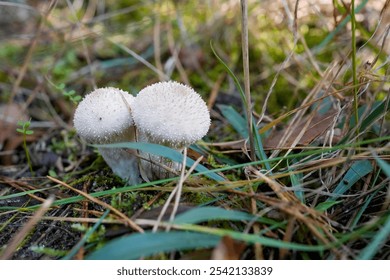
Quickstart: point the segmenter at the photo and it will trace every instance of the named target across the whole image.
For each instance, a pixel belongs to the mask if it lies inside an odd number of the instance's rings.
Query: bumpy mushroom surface
[[[115,88],[110,87],[106,88],[101,88],[97,89],[85,96],[83,100],[79,103],[74,115],[74,126],[78,134],[89,143],[94,144],[104,144],[133,141],[135,140],[135,131],[133,119],[131,113],[131,105],[134,101],[134,97],[125,91]],[[135,184],[140,182],[137,159],[133,152],[126,149],[118,148],[105,148],[99,147],[98,149],[101,154],[114,173],[131,184]]]
[[[139,131],[146,135],[150,142],[158,143],[177,148],[182,148],[196,142],[206,135],[210,125],[210,115],[206,104],[198,93],[188,86],[172,81],[168,82],[162,82],[151,85],[141,90],[135,99],[132,108],[134,121]]]
[[[138,141],[156,143],[180,150],[194,143],[204,137],[208,131],[210,124],[210,115],[206,104],[198,93],[188,86],[172,81],[153,84],[141,90],[136,97],[132,105],[132,114],[138,133]],[[141,161],[144,171],[147,171],[148,176],[154,179],[158,178],[162,178],[170,176],[169,172],[164,171],[157,165],[152,163],[152,167],[147,161]],[[180,164],[171,163],[158,157],[147,154],[140,153],[141,155],[148,158],[152,162],[168,164],[170,168],[177,170],[180,168]]]

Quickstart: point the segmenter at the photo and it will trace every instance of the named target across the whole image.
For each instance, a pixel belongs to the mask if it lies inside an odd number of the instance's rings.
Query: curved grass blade
[[[126,142],[124,143],[119,143],[99,145],[93,145],[94,147],[115,148],[124,148],[140,150],[151,154],[160,156],[165,157],[171,160],[179,163],[183,163],[183,154],[182,154],[176,150],[172,149],[168,147],[152,143],[130,142]],[[225,181],[225,179],[212,171],[206,175],[206,176],[216,181]],[[210,170],[200,164],[198,164],[195,169],[195,170],[199,172],[210,171]],[[187,157],[186,161],[186,165],[191,168],[195,161]]]
[[[376,127],[375,125],[378,120],[382,117],[387,114],[390,109],[386,104],[387,100],[381,102],[377,102],[372,106],[371,111],[362,121],[361,124],[361,131],[367,130],[369,128],[373,125],[375,126],[372,129],[374,130],[374,132],[378,133],[377,129],[378,131],[379,126]],[[363,115],[368,106],[364,105],[358,109],[359,119]],[[340,141],[340,143],[345,143],[350,137],[351,132],[346,134]],[[350,120],[350,127],[352,127],[356,125],[355,117],[353,116]]]
[[[179,231],[171,231],[169,232],[156,232],[158,233],[146,232],[141,234],[137,233],[110,241],[105,246],[89,255],[86,259],[91,260],[124,260],[137,259],[154,255],[158,253],[169,252],[175,250],[181,250],[203,248],[210,248],[216,246],[222,237],[203,233]]]
[[[222,208],[216,207],[209,207],[201,207],[192,209],[181,214],[176,217],[174,221],[175,224],[183,224],[181,223],[190,224],[194,224],[207,221],[214,220],[222,220],[239,221],[243,221],[260,220],[269,224],[270,220],[261,217],[257,217],[251,214],[244,212],[233,210],[227,210]]]
[[[245,118],[235,110],[232,106],[222,105],[217,105],[223,115],[238,133],[245,139],[249,137],[246,118]],[[267,159],[262,143],[262,139],[261,135],[258,130],[255,123],[252,123],[252,129],[255,141],[256,151],[257,157],[263,160]],[[272,169],[269,163],[266,160],[265,165],[267,171]]]
[[[390,214],[384,224],[384,225],[378,232],[374,237],[371,243],[362,250],[358,257],[358,259],[363,260],[368,260],[373,258],[378,251],[384,244],[388,239],[390,235]]]
[[[248,130],[247,127],[247,123],[246,119],[239,114],[232,106],[222,105],[218,105],[218,107],[221,111],[222,114],[228,121],[239,134],[244,138],[248,138],[249,136]]]
[[[354,229],[356,227],[364,212],[367,208],[368,206],[371,202],[377,195],[380,192],[378,191],[382,191],[382,188],[378,188],[377,190],[367,197],[366,201],[364,203],[357,213],[356,216],[353,221],[350,227],[352,229]]]
[[[374,153],[374,157],[378,164],[382,170],[386,175],[389,179],[390,177],[390,164],[389,164],[380,158],[375,154]]]
[[[286,249],[302,251],[310,251],[314,252],[323,251],[329,248],[329,246],[321,245],[309,245],[290,242],[286,242],[282,240],[261,236],[253,234],[244,233],[231,230],[207,227],[197,225],[187,224],[181,224],[174,226],[177,228],[204,233],[209,233],[210,235],[214,235],[222,237],[225,236],[229,236],[234,239],[246,242],[250,244],[259,243],[265,246],[282,249]]]
[[[343,201],[326,201],[319,203],[315,208],[317,211],[322,212],[323,212],[332,207],[335,205],[336,205],[342,202]]]
[[[260,134],[258,129],[257,128],[255,123],[253,123],[252,126],[253,133],[255,140],[256,149],[256,153],[258,158],[264,161],[264,164],[267,171],[269,171],[270,174],[272,174],[272,169],[267,156],[264,150],[262,139],[262,134]]]
[[[346,192],[360,179],[371,172],[372,172],[373,168],[371,162],[367,160],[362,160],[364,161],[358,161],[353,164],[347,172],[336,188],[333,193],[333,196],[328,198],[327,202],[335,201],[335,200]]]
[[[213,46],[212,41],[210,41],[210,47],[213,53],[217,59],[223,66],[233,80],[239,92],[243,103],[246,110],[248,110],[247,106],[246,97],[244,92],[238,79],[226,63],[220,57],[215,50]]]

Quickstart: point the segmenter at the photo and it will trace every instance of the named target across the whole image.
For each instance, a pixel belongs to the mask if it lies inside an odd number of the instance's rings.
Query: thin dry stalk
[[[250,88],[250,82],[249,61],[249,57],[248,34],[248,5],[247,0],[241,0],[242,20],[242,50],[243,60],[244,80],[245,102],[248,130],[250,150],[250,156],[252,161],[256,161],[256,155],[254,147],[255,147],[254,143],[254,137],[252,128],[253,124],[252,109],[251,97]]]
[[[179,181],[177,185],[177,189],[174,203],[172,212],[169,219],[170,223],[172,223],[175,217],[179,205],[183,187],[184,182],[186,177],[185,174],[186,164],[187,152],[187,148],[184,148],[183,159],[182,167]],[[168,226],[167,230],[168,232],[170,228]]]
[[[264,260],[264,257],[262,245],[259,243],[255,243],[254,246],[255,256],[257,260]],[[258,212],[256,201],[257,200],[253,197],[249,199],[251,199],[251,211],[253,215],[256,215]],[[257,223],[253,223],[253,226],[252,226],[254,234],[257,235],[260,233],[260,225]],[[255,194],[255,193],[252,186],[250,186],[250,192],[251,194]]]
[[[171,202],[173,198],[176,194],[178,191],[180,187],[180,181],[182,181],[181,185],[181,189],[184,182],[184,181],[188,179],[189,175],[192,173],[195,168],[203,158],[203,157],[198,158],[185,175],[185,177],[183,173],[183,168],[185,171],[185,166],[186,158],[185,156],[183,160],[182,171],[182,175],[177,185],[172,191],[164,205],[158,217],[156,222],[153,227],[152,232],[156,232]],[[177,211],[177,210],[178,205],[177,204],[176,209],[176,210],[172,212],[173,213]],[[172,214],[171,215],[172,218]]]
[[[270,97],[276,84],[280,74],[283,69],[285,69],[292,57],[298,41],[298,37],[296,36],[296,32],[293,32],[294,38],[293,48],[292,48],[287,57],[283,62],[276,73],[273,79],[270,87],[265,98],[262,109],[259,119],[257,123],[260,124],[263,119],[265,115],[267,105]],[[299,2],[298,0],[295,7],[295,11],[297,11]],[[295,28],[293,28],[294,31],[296,28],[296,17],[294,23]]]
[[[315,236],[325,244],[329,246],[329,242],[324,235],[320,233],[318,229],[320,228],[325,234],[329,235],[329,231],[330,229],[325,217],[316,211],[298,202],[292,200],[288,201],[274,198],[260,194],[251,194],[239,191],[233,190],[229,190],[228,192],[247,197],[253,197],[269,205],[278,209],[295,218],[299,221],[306,225],[313,234]]]

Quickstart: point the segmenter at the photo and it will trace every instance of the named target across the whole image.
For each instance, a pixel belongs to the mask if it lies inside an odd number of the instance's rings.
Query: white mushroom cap
[[[88,142],[98,144],[119,142],[126,140],[134,140],[129,138],[133,138],[133,129],[129,130],[134,125],[130,107],[134,100],[133,96],[122,90],[110,87],[97,89],[85,96],[83,100],[79,104],[75,112],[74,119],[74,125],[78,134]]]
[[[78,134],[88,142],[95,144],[103,144],[133,141],[135,140],[135,132],[134,123],[131,114],[131,106],[135,98],[131,95],[124,91],[116,88],[109,87],[107,88],[100,88],[95,90],[86,96],[79,104],[75,112],[74,119],[74,125]],[[99,147],[98,150],[106,162],[111,168],[113,172],[131,184],[141,183],[137,158],[134,151],[121,148],[113,148]]]
[[[140,134],[144,134],[150,142],[162,144],[176,148],[182,148],[191,144],[201,139],[208,131],[210,124],[210,115],[206,104],[198,93],[188,86],[172,81],[168,82],[161,82],[148,86],[140,91],[132,105],[132,110],[134,121]]]

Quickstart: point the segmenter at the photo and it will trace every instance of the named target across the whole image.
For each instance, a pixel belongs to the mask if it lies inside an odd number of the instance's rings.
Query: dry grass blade
[[[248,129],[249,140],[251,160],[254,161],[256,160],[256,156],[254,146],[255,148],[255,144],[252,126],[253,124],[252,110],[252,106],[250,88],[249,58],[248,33],[248,5],[247,0],[241,0],[242,20],[242,54],[243,58],[244,80],[244,87],[246,102],[245,107],[246,105],[246,113]]]
[[[183,159],[182,167],[179,181],[176,188],[177,188],[176,195],[173,208],[169,221],[172,222],[173,222],[174,219],[177,212],[178,206],[179,208],[180,199],[182,192],[184,182],[186,177],[185,174],[186,164],[187,152],[187,148],[184,148]],[[169,229],[168,227],[167,232]]]
[[[177,185],[172,191],[160,212],[156,222],[153,226],[153,231],[156,232],[164,216],[167,211],[174,196],[176,195],[177,198],[171,214],[170,216],[170,220],[172,221],[177,211],[179,205],[179,201],[178,200],[180,197],[182,187],[184,182],[189,176],[202,159],[203,157],[198,158],[191,167],[185,175],[184,172],[185,172],[186,154],[183,159],[182,167],[181,176]],[[167,232],[170,228],[168,225],[167,230]],[[186,153],[186,149],[185,149],[185,155]]]
[[[271,179],[254,168],[255,167],[250,166],[248,169],[255,177],[259,178],[268,184],[278,197],[282,200],[288,202],[298,202],[298,199],[290,192],[286,190],[283,186],[274,180]]]
[[[139,232],[144,232],[144,230],[135,223],[128,217],[127,216],[110,205],[98,199],[93,197],[90,195],[71,186],[57,179],[50,176],[46,176],[54,182],[59,184],[73,191],[95,203],[100,205],[105,208],[110,210],[124,220],[127,224],[129,226],[135,230]]]
[[[247,197],[253,197],[291,216],[302,223],[305,224],[315,237],[319,239],[325,245],[329,245],[330,241],[324,236],[324,234],[330,237],[332,241],[336,239],[330,234],[330,228],[329,224],[323,216],[315,210],[308,207],[300,203],[297,198],[292,198],[290,194],[286,195],[282,195],[282,192],[279,191],[280,187],[277,183],[266,177],[265,181],[273,185],[273,186],[278,192],[281,197],[280,199],[274,198],[261,194],[249,194],[244,192],[233,190],[229,190],[228,193],[233,193]],[[335,254],[339,254],[334,248]],[[319,229],[324,233],[323,235]]]
[[[18,246],[20,245],[25,238],[34,227],[42,218],[45,213],[50,207],[54,201],[54,196],[49,196],[43,203],[41,206],[31,218],[11,240],[7,246],[3,253],[0,257],[0,259],[4,260],[12,258],[13,255]]]

